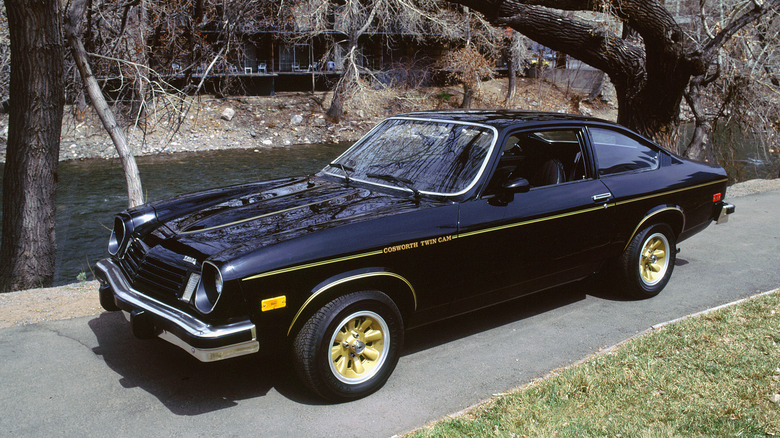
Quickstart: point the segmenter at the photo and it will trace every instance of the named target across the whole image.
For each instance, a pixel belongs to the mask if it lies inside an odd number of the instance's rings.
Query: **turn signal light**
[[[261,306],[261,311],[265,312],[271,310],[286,307],[286,296],[280,296],[263,300],[262,299]]]
[[[717,193],[713,195],[713,202],[717,202],[721,200],[722,198],[722,193]]]

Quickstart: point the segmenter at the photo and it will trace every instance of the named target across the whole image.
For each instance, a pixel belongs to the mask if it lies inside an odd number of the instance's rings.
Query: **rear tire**
[[[395,303],[386,295],[377,291],[361,291],[336,298],[315,312],[296,335],[293,345],[296,371],[304,384],[325,399],[338,402],[356,399],[370,394],[382,387],[396,366],[402,348],[404,331],[401,315]]]
[[[665,224],[656,224],[644,228],[635,235],[619,259],[618,281],[628,297],[635,299],[643,299],[655,296],[666,286],[672,274],[676,259],[676,243],[675,236],[671,228]]]

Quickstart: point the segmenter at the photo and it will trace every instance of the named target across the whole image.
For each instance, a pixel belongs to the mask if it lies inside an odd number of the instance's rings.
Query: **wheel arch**
[[[675,234],[675,239],[677,239],[684,229],[685,223],[685,215],[681,207],[677,205],[668,205],[660,205],[650,209],[638,223],[631,234],[627,238],[623,250],[626,249],[636,234],[644,227],[651,224],[662,223],[667,223]]]
[[[382,268],[368,268],[343,273],[329,278],[315,286],[310,292],[309,296],[300,307],[291,321],[286,334],[290,337],[320,308],[330,301],[346,294],[363,290],[376,290],[387,295],[397,306],[404,321],[417,308],[417,299],[416,292],[410,281],[401,275]]]

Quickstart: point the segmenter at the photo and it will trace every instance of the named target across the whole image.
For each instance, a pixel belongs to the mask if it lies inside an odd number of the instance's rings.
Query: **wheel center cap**
[[[351,347],[352,351],[357,355],[358,355],[362,354],[365,349],[366,345],[365,343],[359,340],[355,340],[352,344]]]

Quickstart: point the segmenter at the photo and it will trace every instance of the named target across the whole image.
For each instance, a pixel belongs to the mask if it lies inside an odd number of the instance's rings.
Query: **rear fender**
[[[684,229],[685,223],[685,216],[681,206],[668,204],[666,205],[659,205],[649,210],[639,222],[627,240],[623,249],[626,249],[634,237],[641,229],[647,225],[657,223],[667,223],[672,229],[676,238],[681,234]]]

